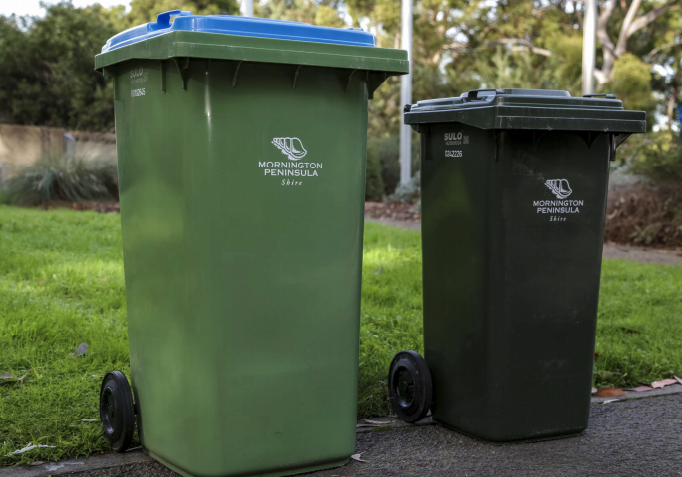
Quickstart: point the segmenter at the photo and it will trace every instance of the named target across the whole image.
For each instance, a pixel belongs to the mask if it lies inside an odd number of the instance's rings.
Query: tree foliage
[[[98,5],[81,9],[73,7],[70,3],[61,3],[49,7],[45,18],[32,18],[0,17],[0,120],[4,122],[97,130],[110,129],[113,123],[113,108],[112,89],[100,74],[93,70],[93,56],[115,32],[115,15]]]
[[[478,87],[521,87],[565,89],[576,95],[580,94],[581,75],[583,2],[568,0],[415,0],[414,14],[413,79],[413,101],[440,96],[451,96]],[[4,80],[0,86],[0,121],[99,130],[111,129],[113,125],[111,88],[100,75],[92,71],[92,58],[111,35],[133,25],[155,20],[156,13],[175,9],[191,10],[196,14],[238,14],[238,0],[132,0],[130,12],[126,14],[122,8],[105,9],[99,6],[75,8],[69,1],[47,6],[45,18],[0,17],[0,73]],[[643,109],[673,118],[674,105],[679,101],[682,82],[682,38],[682,14],[678,0],[599,0],[598,78],[600,91],[616,93],[629,109]],[[378,47],[397,48],[400,44],[400,2],[393,0],[270,0],[256,3],[256,16],[336,27],[352,26],[365,28],[375,34]],[[399,79],[393,78],[380,88],[370,106],[369,135],[380,139],[391,138],[398,134],[400,119]]]
[[[156,21],[156,16],[160,13],[175,10],[191,11],[196,15],[204,15],[227,14],[232,15],[239,14],[239,8],[237,0],[131,0],[131,10],[127,18],[127,22],[130,27],[144,23]]]

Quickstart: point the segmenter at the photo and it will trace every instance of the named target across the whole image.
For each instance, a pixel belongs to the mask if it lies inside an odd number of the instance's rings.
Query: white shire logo
[[[565,179],[555,179],[551,180],[546,180],[545,184],[552,192],[558,199],[564,199],[571,195],[572,191],[567,180]]]
[[[303,146],[301,140],[297,138],[283,137],[285,138],[274,138],[271,143],[281,150],[282,154],[286,155],[289,159],[293,161],[297,161],[301,159],[306,156],[307,150]]]

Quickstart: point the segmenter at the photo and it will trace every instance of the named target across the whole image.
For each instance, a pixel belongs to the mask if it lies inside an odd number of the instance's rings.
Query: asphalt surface
[[[586,476],[682,476],[682,392],[647,398],[591,405],[590,427],[581,435],[569,438],[529,443],[497,444],[480,441],[434,424],[374,428],[357,433],[357,451],[366,462],[352,462],[340,468],[306,474],[306,477],[358,477],[365,476],[398,477],[408,476],[543,477]],[[0,468],[0,477],[33,477],[73,475],[80,477],[172,477],[179,476],[138,451],[125,454],[107,454],[87,459],[46,464],[41,467]]]
[[[531,443],[497,444],[479,441],[436,425],[404,428],[383,432],[371,432],[358,435],[357,450],[368,463],[355,462],[339,469],[308,474],[315,477],[346,476],[375,476],[396,477],[408,476],[543,477],[584,476],[682,476],[682,393],[661,397],[605,404],[592,405],[590,425],[584,433],[576,437]]]

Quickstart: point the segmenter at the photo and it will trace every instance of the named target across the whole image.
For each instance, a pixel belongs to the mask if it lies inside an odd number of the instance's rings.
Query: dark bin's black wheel
[[[100,393],[100,418],[103,425],[104,436],[111,443],[112,449],[118,452],[125,452],[129,447],[133,437],[135,421],[135,410],[131,390],[125,375],[119,371],[113,371],[106,374],[103,380]]]
[[[425,418],[431,406],[433,389],[431,377],[426,361],[420,354],[414,351],[400,351],[394,358],[390,366],[388,384],[390,402],[397,417],[407,422],[415,422]]]

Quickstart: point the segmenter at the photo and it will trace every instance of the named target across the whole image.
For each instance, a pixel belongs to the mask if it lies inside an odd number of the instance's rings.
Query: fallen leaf
[[[652,382],[651,387],[655,389],[656,388],[662,388],[668,385],[675,384],[678,382],[674,379],[666,379],[658,381]]]
[[[380,425],[378,424],[358,423],[360,424],[356,424],[356,428],[369,427],[377,427]]]
[[[628,334],[641,334],[641,332],[623,327],[619,327],[620,330]]]
[[[107,277],[103,277],[105,278],[100,279],[100,281],[105,282],[107,281]]]
[[[682,379],[676,376],[674,376],[674,378],[678,383],[682,384]]]
[[[20,454],[27,452],[36,448],[53,448],[56,446],[40,445],[33,445],[30,441],[27,446],[23,448],[10,453],[5,455],[6,457],[8,456]]]
[[[369,462],[360,458],[362,454],[353,454],[352,456],[351,454],[351,459],[358,462]]]
[[[73,356],[80,356],[87,353],[89,351],[87,343],[84,342],[79,345],[72,355]]]
[[[8,373],[4,374],[0,374],[0,379],[12,379],[15,377],[11,374]]]
[[[591,394],[595,394],[597,391],[597,389],[593,387],[591,389]]]
[[[640,392],[650,391],[654,388],[652,388],[648,386],[638,386],[640,387],[632,388],[628,389],[629,391]]]
[[[28,464],[28,465],[32,466],[36,466],[44,464],[44,462],[42,461],[35,461]]]
[[[22,381],[29,373],[29,371],[27,371],[24,375],[17,379],[17,381]]]
[[[594,352],[594,357],[597,358],[599,357],[599,353],[598,352]]]
[[[378,275],[382,273],[383,269],[381,268],[374,270],[374,275]]]
[[[606,388],[602,388],[598,389],[596,393],[597,397],[614,397],[626,395],[626,393],[622,390],[611,387],[604,387]]]
[[[607,400],[602,403],[602,404],[606,404],[615,402],[619,401],[616,399],[610,399],[612,400]]]

